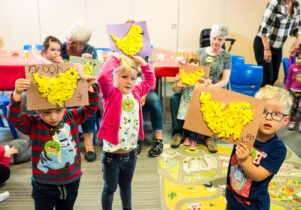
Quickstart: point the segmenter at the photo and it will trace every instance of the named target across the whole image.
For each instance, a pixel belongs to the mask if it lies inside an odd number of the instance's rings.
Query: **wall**
[[[86,20],[93,29],[93,33],[90,43],[96,47],[109,47],[108,35],[106,33],[106,24],[113,24],[122,23],[129,19],[133,19],[137,21],[142,20],[147,21],[151,41],[154,47],[166,49],[175,51],[178,48],[182,48],[186,51],[195,51],[199,46],[199,38],[201,30],[205,28],[209,28],[216,23],[220,23],[228,25],[230,30],[229,38],[237,39],[231,51],[232,54],[245,56],[247,63],[256,63],[253,51],[253,40],[260,25],[265,8],[269,0],[168,0],[55,0],[0,0],[0,25],[1,31],[0,35],[4,41],[4,49],[21,49],[24,44],[42,43],[43,39],[48,35],[54,35],[64,42],[69,28],[75,20],[80,19]],[[289,56],[289,49],[294,39],[289,38],[283,50],[283,57]]]

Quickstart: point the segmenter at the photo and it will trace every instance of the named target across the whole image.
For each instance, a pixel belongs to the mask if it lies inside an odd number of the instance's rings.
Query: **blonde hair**
[[[114,79],[116,75],[120,74],[126,69],[131,69],[137,71],[138,74],[139,70],[140,72],[138,64],[132,59],[128,57],[123,57],[120,62],[119,66],[114,70],[113,75],[113,77]]]
[[[189,52],[186,58],[186,64],[188,64],[192,61],[197,61],[200,65],[200,55],[197,53],[193,52]]]
[[[284,114],[289,114],[291,108],[292,102],[292,98],[287,90],[283,88],[276,87],[276,86],[267,85],[263,87],[255,94],[255,98],[261,99],[265,101],[270,100],[275,100],[278,104],[279,105],[283,107]]]
[[[67,39],[68,40],[72,38],[84,44],[87,44],[91,37],[92,31],[91,29],[84,21],[80,20],[78,21],[76,21],[70,29],[68,34]]]
[[[224,39],[225,38],[226,38],[229,33],[229,31],[228,27],[224,25],[214,24],[211,29],[210,35],[214,36],[218,36],[222,35]]]

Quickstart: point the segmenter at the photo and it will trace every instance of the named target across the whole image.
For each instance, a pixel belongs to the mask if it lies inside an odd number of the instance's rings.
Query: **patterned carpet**
[[[231,151],[232,145],[228,144],[219,144],[218,149],[218,153],[211,155],[203,145],[198,145],[197,150],[193,152],[181,145],[179,149],[165,148],[164,152],[159,159],[159,170],[161,191],[164,196],[162,202],[162,209],[189,210],[198,210],[202,209],[211,210],[218,210],[225,209],[226,205],[224,194],[228,164]],[[301,161],[292,151],[288,149],[288,153],[285,161],[277,175],[275,175],[269,187],[269,191],[271,199],[271,209],[274,210],[301,210]]]

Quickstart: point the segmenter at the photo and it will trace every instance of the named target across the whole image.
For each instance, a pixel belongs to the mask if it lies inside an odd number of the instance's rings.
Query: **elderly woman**
[[[78,56],[84,58],[90,58],[97,59],[97,53],[95,48],[87,43],[88,43],[91,37],[92,31],[83,21],[77,21],[71,28],[69,32],[67,37],[67,41],[62,44],[62,58],[68,61],[70,56]],[[95,150],[93,144],[93,136],[95,131],[95,127],[96,115],[86,120],[82,126],[84,137],[85,148],[86,152],[85,159],[90,162],[96,160],[96,155]]]
[[[228,27],[221,25],[216,24],[212,26],[210,36],[210,46],[198,49],[197,51],[200,55],[201,65],[210,67],[210,78],[213,86],[217,87],[224,88],[228,85],[229,80],[231,71],[232,62],[230,53],[223,49],[222,47],[228,34]],[[172,126],[174,131],[174,135],[172,139],[171,146],[176,147],[180,144],[181,134],[183,125],[180,121],[175,118],[178,112],[180,94],[181,93],[177,92],[171,96],[170,102],[171,104],[172,121]],[[205,141],[209,151],[213,153],[217,152],[217,147],[214,138],[207,138]]]
[[[263,66],[263,81],[262,86],[267,85],[265,84],[273,85],[278,78],[279,69],[282,59],[282,49],[289,34],[296,37],[296,39],[291,47],[291,53],[294,53],[298,47],[301,41],[301,31],[300,12],[300,8],[299,4],[297,0],[271,0],[268,4],[265,11],[263,19],[258,32],[254,40],[254,51],[256,60],[258,64]]]

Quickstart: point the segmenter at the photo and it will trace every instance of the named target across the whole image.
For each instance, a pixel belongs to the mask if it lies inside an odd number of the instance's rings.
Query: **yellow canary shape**
[[[37,72],[33,76],[33,78],[37,85],[39,92],[43,95],[41,96],[47,98],[48,102],[55,105],[56,104],[61,107],[63,106],[65,102],[72,98],[76,88],[77,82],[80,78],[76,69],[75,68],[71,68],[69,69],[63,73],[59,73],[58,77],[49,78],[48,76],[43,76],[40,78]]]
[[[90,61],[87,61],[86,64],[83,65],[84,74],[87,75],[92,75],[93,74],[93,70],[92,65]]]
[[[238,102],[230,102],[228,108],[224,102],[212,101],[211,98],[211,94],[208,92],[202,92],[200,97],[201,107],[200,111],[202,112],[203,118],[206,123],[208,127],[213,133],[217,135],[218,138],[228,138],[233,135],[233,140],[239,139],[241,133],[244,127],[250,122],[254,119],[254,110],[249,103],[244,101]]]
[[[197,83],[198,79],[199,79],[205,75],[204,70],[203,72],[203,68],[201,68],[196,71],[192,73],[187,73],[182,69],[181,71],[180,69],[181,77],[182,82],[188,85],[193,86]]]
[[[138,25],[132,25],[127,35],[121,39],[116,37],[112,32],[111,37],[112,39],[115,43],[116,47],[126,54],[127,55],[135,55],[140,52],[140,51],[143,46],[143,32],[140,26]]]

